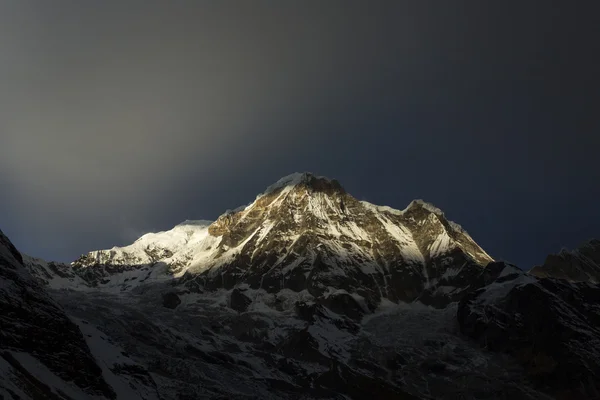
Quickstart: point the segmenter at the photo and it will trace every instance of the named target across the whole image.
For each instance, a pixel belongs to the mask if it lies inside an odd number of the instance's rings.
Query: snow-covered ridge
[[[170,230],[153,233],[148,233],[137,239],[134,243],[145,244],[166,247],[180,246],[182,242],[187,242],[193,237],[201,236],[206,233],[206,231],[212,222],[207,220],[186,220]],[[118,249],[118,247],[113,247],[113,249]]]
[[[218,288],[227,280],[249,279],[262,288],[286,288],[290,279],[304,282],[314,264],[324,261],[332,268],[322,279],[327,280],[334,276],[349,278],[358,271],[368,282],[353,282],[358,287],[364,284],[372,286],[377,298],[388,296],[401,281],[400,275],[419,276],[425,288],[433,285],[453,260],[447,260],[438,265],[432,262],[459,250],[475,263],[483,266],[492,259],[457,225],[446,220],[441,210],[422,200],[415,200],[403,211],[357,200],[343,190],[337,181],[307,173],[293,173],[272,184],[250,204],[224,213],[216,222],[187,220],[166,231],[145,234],[130,245],[91,252],[72,263],[73,270],[93,286],[115,290],[129,290],[143,284],[164,282],[176,278],[202,275],[202,282],[214,281]],[[405,287],[400,295],[414,298],[422,283],[415,283],[417,288]],[[398,284],[388,283],[391,276]]]
[[[421,199],[416,199],[411,201],[411,202],[408,206],[404,211],[406,211],[416,206],[420,206],[428,211],[429,211],[439,216],[444,216],[444,214],[441,209],[440,209],[432,204]]]
[[[439,216],[444,216],[444,213],[438,208],[431,203],[425,201],[421,199],[412,200],[406,208],[402,210],[395,209],[389,206],[385,206],[375,205],[366,201],[362,201],[360,202],[371,208],[377,210],[381,212],[389,212],[393,214],[399,215],[403,215],[410,210],[418,206],[422,207],[426,210]]]
[[[428,211],[438,216],[438,217],[445,218],[445,213],[440,209],[431,203],[421,199],[414,199],[404,210],[400,210],[387,206],[383,206],[375,205],[366,201],[361,201],[365,206],[370,208],[379,212],[387,212],[399,216],[403,215],[410,210],[414,208],[419,206]],[[471,236],[468,233],[461,225],[453,221],[447,220],[448,223],[454,231],[459,232],[463,234],[472,240]]]
[[[362,201],[360,202],[371,208],[377,210],[381,212],[387,212],[398,215],[403,215],[414,208],[419,206],[428,211],[438,216],[442,217],[446,216],[445,215],[442,210],[437,207],[431,203],[425,201],[421,199],[412,200],[406,208],[402,210],[395,209],[391,207],[387,206],[383,206],[375,205],[366,201]],[[460,225],[453,223],[457,226],[461,226]]]
[[[143,284],[159,283],[171,280],[182,275],[190,265],[197,263],[201,264],[212,258],[218,250],[216,244],[220,239],[207,234],[211,221],[199,220],[187,220],[166,231],[145,234],[128,246],[93,251],[80,257],[69,266],[62,265],[54,266],[41,260],[28,263],[30,271],[54,289],[70,288],[80,290],[88,290],[92,288],[100,288],[106,291],[122,291],[132,289]]]
[[[32,276],[39,282],[56,289],[73,288],[79,288],[83,289],[87,287],[87,283],[79,276],[75,273],[69,265],[63,263],[49,262],[42,259],[23,254],[22,254],[24,266],[28,269]]]

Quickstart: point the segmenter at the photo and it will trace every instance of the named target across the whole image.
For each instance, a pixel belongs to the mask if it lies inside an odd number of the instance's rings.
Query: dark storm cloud
[[[491,5],[480,2],[169,2],[21,2],[0,4],[0,130],[0,183],[2,190],[0,221],[25,251],[50,258],[71,259],[83,251],[128,242],[147,229],[165,229],[186,218],[215,218],[222,211],[252,200],[256,193],[280,176],[302,169],[338,178],[352,194],[371,201],[402,208],[414,197],[424,197],[445,209],[452,218],[462,223],[493,255],[530,263],[562,244],[568,244],[600,229],[596,204],[600,194],[592,182],[600,177],[592,148],[597,145],[597,122],[591,102],[598,97],[594,50],[598,24],[591,9],[525,2]]]

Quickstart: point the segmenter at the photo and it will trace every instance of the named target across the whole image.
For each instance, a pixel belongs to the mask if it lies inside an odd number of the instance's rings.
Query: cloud
[[[169,202],[169,198],[185,195],[186,185],[207,185],[234,171],[244,171],[241,162],[272,155],[299,140],[315,137],[310,131],[312,120],[338,112],[359,93],[379,83],[379,69],[385,69],[385,54],[378,55],[384,44],[377,40],[380,34],[372,30],[374,21],[362,17],[351,4],[341,15],[340,8],[263,4],[228,6],[190,3],[164,7],[161,2],[83,4],[68,1],[61,6],[44,2],[2,4],[0,52],[4,58],[0,68],[3,89],[0,95],[0,179],[11,187],[3,193],[11,213],[38,235],[61,247],[60,238],[74,233],[128,231]]]

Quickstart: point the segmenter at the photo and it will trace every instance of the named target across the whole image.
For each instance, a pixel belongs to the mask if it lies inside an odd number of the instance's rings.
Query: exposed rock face
[[[246,295],[244,293],[241,289],[237,288],[232,290],[230,294],[229,303],[229,307],[239,312],[243,312],[247,310],[249,305],[252,303],[252,299]]]
[[[55,262],[48,262],[44,260],[26,255],[23,255],[23,264],[37,282],[44,286],[69,287],[88,286],[88,284],[85,280],[81,278],[71,266],[67,264]]]
[[[360,320],[366,312],[361,305],[349,294],[345,292],[336,292],[327,296],[321,300],[321,304],[328,308],[332,311],[340,315],[343,315],[355,320]]]
[[[163,295],[163,306],[167,308],[173,309],[177,308],[178,305],[181,304],[181,300],[177,293],[173,292],[169,292],[164,294]]]
[[[467,294],[493,282],[507,266],[504,262],[491,262],[483,269],[476,265],[466,262],[463,266],[455,270],[451,270],[442,277],[437,285],[426,290],[422,293],[418,300],[425,304],[433,306],[437,308],[442,308],[451,303],[459,301]],[[514,266],[510,266],[510,268],[519,269]]]
[[[529,379],[540,389],[559,399],[591,399],[600,396],[600,291],[599,287],[585,283],[572,284],[552,279],[540,279],[507,265],[494,281],[464,297],[460,302],[457,316],[462,332],[476,340],[487,350],[508,353],[522,364]]]
[[[115,393],[103,378],[102,371],[92,356],[84,338],[77,326],[65,315],[63,311],[46,293],[24,268],[22,256],[4,234],[0,231],[0,386],[0,390],[26,397],[57,399],[61,398],[56,387],[40,381],[40,375],[31,370],[31,357],[41,363],[62,381],[73,384],[86,394],[115,398]]]
[[[534,267],[530,273],[539,277],[552,277],[577,282],[583,282],[600,283],[600,240],[591,240],[573,251],[563,250],[560,253],[549,255],[543,265]]]

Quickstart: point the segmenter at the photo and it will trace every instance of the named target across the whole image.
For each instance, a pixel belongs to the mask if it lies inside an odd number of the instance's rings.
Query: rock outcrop
[[[32,277],[23,265],[23,259],[21,255],[4,234],[0,231],[0,391],[15,393],[12,397],[62,399],[60,390],[72,385],[81,392],[91,396],[96,395],[111,399],[116,397],[115,393],[105,380],[101,370],[92,355],[80,330],[65,314],[61,308]],[[44,368],[56,377],[55,382],[43,381]],[[42,367],[36,366],[40,362]]]
[[[589,282],[597,284],[600,283],[600,240],[591,240],[573,251],[563,250],[557,254],[548,255],[543,265],[535,267],[529,272],[534,275],[543,278],[548,277],[563,279],[575,282]]]
[[[457,315],[462,333],[474,339],[486,350],[510,354],[523,366],[527,377],[541,390],[559,399],[592,399],[600,396],[600,298],[600,287],[586,283],[575,284],[551,278],[540,279],[507,264],[496,279],[476,291],[471,292],[460,301]]]

